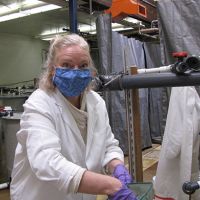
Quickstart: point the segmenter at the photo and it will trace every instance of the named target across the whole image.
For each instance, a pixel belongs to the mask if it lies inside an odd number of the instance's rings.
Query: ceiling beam
[[[93,2],[95,2],[104,6],[109,7],[112,5],[112,0],[93,0]]]
[[[57,5],[63,7],[68,7],[68,1],[62,0],[41,0],[44,2],[51,4]]]

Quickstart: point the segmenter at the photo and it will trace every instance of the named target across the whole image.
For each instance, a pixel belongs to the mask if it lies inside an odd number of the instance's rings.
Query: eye
[[[61,67],[66,68],[74,68],[68,63],[63,63],[61,66]]]
[[[85,63],[81,65],[78,67],[81,69],[88,68],[88,63]]]

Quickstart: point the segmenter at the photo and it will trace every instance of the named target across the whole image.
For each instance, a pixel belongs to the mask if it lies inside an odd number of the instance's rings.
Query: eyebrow
[[[74,61],[71,59],[65,59],[60,61],[62,62],[60,63],[66,63],[73,64]],[[90,63],[89,59],[85,60],[87,59],[80,61],[79,65],[80,64],[89,64]]]

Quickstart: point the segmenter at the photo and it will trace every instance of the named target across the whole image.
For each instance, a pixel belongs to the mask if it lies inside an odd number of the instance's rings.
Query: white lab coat
[[[98,94],[93,91],[87,91],[86,98],[86,103],[88,115],[87,132],[87,144],[85,144],[76,123],[69,110],[62,94],[57,90],[53,93],[47,93],[38,88],[24,104],[24,113],[20,122],[21,128],[17,135],[18,143],[15,154],[14,167],[12,172],[11,193],[11,200],[92,200],[97,199],[95,195],[73,193],[71,186],[73,184],[73,177],[81,167],[98,173],[102,173],[105,165],[115,157],[123,161],[123,152],[118,146],[118,142],[114,137],[109,124],[109,120],[104,101]]]
[[[168,112],[166,126],[161,150],[156,174],[155,185],[155,194],[161,197],[170,197],[176,200],[188,200],[189,196],[182,192],[182,186],[185,181],[197,181],[199,174],[199,166],[198,162],[199,148],[200,119],[200,99],[194,87],[173,87],[171,93],[170,102]],[[200,200],[199,191],[196,191],[195,195],[191,196],[193,200]]]

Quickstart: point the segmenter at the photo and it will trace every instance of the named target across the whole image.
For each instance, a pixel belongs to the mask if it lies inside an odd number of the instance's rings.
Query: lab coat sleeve
[[[106,106],[104,106],[105,118],[105,129],[107,136],[106,143],[106,147],[105,156],[103,162],[103,166],[105,167],[110,161],[114,159],[118,159],[124,162],[124,155],[122,150],[119,146],[119,142],[116,138],[115,140],[114,134],[113,134],[109,123],[109,119],[108,114],[106,108]]]
[[[179,92],[177,92],[176,88],[172,88],[169,105],[167,118],[165,131],[164,135],[165,135],[163,143],[164,143],[166,148],[165,150],[165,154],[168,159],[172,159],[176,157],[180,154],[181,146],[181,136],[183,131],[182,128],[183,128],[182,123],[183,119],[182,118],[181,110],[182,110],[181,106],[183,106],[175,99],[179,98]]]
[[[193,109],[195,105],[193,104],[195,103],[194,98],[190,98],[193,96],[193,90],[189,88],[190,89],[178,88],[172,88],[169,107],[168,112],[166,127],[165,132],[165,136],[164,141],[166,148],[165,154],[168,159],[172,159],[177,157],[180,153],[183,139],[182,138],[185,131],[185,125],[186,123],[188,127],[190,123],[187,121],[190,121],[191,116],[190,115]],[[182,99],[179,102],[178,99]]]
[[[199,98],[194,88],[192,87],[174,87],[171,92],[170,103],[168,112],[166,128],[164,136],[158,164],[156,174],[156,178],[154,187],[155,189],[155,194],[162,197],[172,197],[178,200],[188,199],[187,195],[183,193],[182,186],[184,182],[189,181],[192,177],[191,175],[193,170],[197,172],[197,178],[199,174],[199,170],[192,169],[193,167],[197,169],[194,160],[196,161],[194,152],[195,146],[194,146],[196,138],[195,135],[198,135],[199,131]]]
[[[17,135],[18,140],[27,150],[27,156],[32,170],[38,179],[48,182],[52,184],[60,190],[67,194],[68,193],[74,193],[77,188],[78,183],[74,183],[74,178],[77,172],[83,174],[85,170],[79,166],[73,163],[68,161],[61,153],[61,149],[60,140],[57,133],[55,128],[55,124],[51,113],[49,112],[50,108],[48,103],[43,103],[39,96],[37,99],[35,98],[26,102],[24,106],[24,113],[21,120],[21,128]]]

